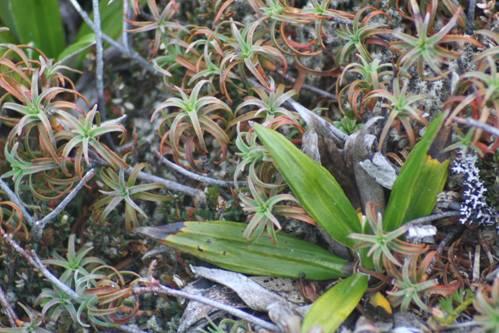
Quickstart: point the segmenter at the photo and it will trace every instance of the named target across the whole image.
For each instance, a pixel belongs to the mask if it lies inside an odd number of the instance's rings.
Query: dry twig
[[[14,193],[4,181],[0,178],[0,187],[6,194],[10,201],[11,201],[18,206],[21,210],[23,214],[23,218],[27,221],[30,226],[34,225],[35,221],[35,220],[32,216],[28,211],[17,194]]]
[[[102,39],[118,50],[123,54],[127,56],[132,60],[139,64],[146,70],[151,73],[160,77],[164,75],[157,70],[145,59],[131,48],[127,48],[121,44],[115,41],[115,40],[104,33],[102,35]],[[96,33],[96,28],[86,11],[82,9],[77,0],[69,0],[74,8],[78,13],[87,25]]]
[[[225,187],[233,187],[235,182],[230,181],[226,181],[212,178],[192,172],[170,161],[159,153],[158,151],[155,151],[156,156],[160,159],[161,162],[171,169],[187,177],[199,182],[205,183],[209,185]],[[245,182],[240,182],[241,184],[245,184]]]
[[[60,214],[65,208],[76,196],[91,178],[95,175],[95,169],[90,169],[79,182],[75,187],[58,205],[53,211],[48,214],[42,219],[35,222],[33,226],[33,234],[36,239],[40,239],[42,235],[44,229],[46,225]]]
[[[179,290],[169,288],[160,284],[153,280],[153,282],[150,286],[142,287],[132,287],[132,293],[136,296],[150,293],[183,298],[205,304],[221,310],[244,320],[262,327],[273,332],[280,332],[281,330],[275,325],[233,307],[213,300],[199,295],[195,295]]]

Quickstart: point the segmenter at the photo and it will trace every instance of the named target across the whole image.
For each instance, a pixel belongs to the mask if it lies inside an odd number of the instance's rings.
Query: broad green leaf
[[[344,245],[352,247],[354,243],[348,236],[352,233],[361,233],[361,226],[354,208],[340,186],[335,179],[325,168],[302,152],[282,135],[275,131],[256,124],[254,128],[265,148],[269,151],[275,165],[300,203],[307,212],[332,238]]]
[[[208,221],[206,222],[183,222],[170,224],[159,227],[144,227],[135,229],[140,233],[159,240],[163,243],[178,250],[192,255],[202,260],[216,265],[225,269],[247,274],[296,278],[304,278],[314,280],[325,280],[348,275],[351,271],[351,266],[346,260],[336,257],[323,248],[317,245],[285,235],[279,235],[278,241],[274,243],[269,238],[261,237],[251,243],[242,237],[246,224],[233,222],[219,221]]]
[[[9,8],[18,38],[21,43],[27,44],[31,42],[37,47],[41,49],[48,57],[55,58],[63,49],[65,45],[65,40],[62,20],[60,14],[59,4],[58,0],[10,0],[9,4]]]
[[[328,333],[335,332],[342,323],[351,313],[357,305],[367,289],[368,285],[368,276],[361,274],[354,274],[334,286],[328,290],[315,301],[304,319],[301,332],[304,333],[317,332]]]
[[[447,176],[448,160],[444,161],[439,161],[431,157],[428,152],[444,121],[444,114],[441,114],[433,120],[427,128],[422,138],[413,149],[410,154],[394,184],[385,213],[384,220],[384,226],[387,231],[391,231],[414,218],[425,216],[431,213],[435,205],[438,193],[442,191],[446,181]]]
[[[94,33],[90,33],[85,35],[80,38],[75,42],[64,49],[59,55],[57,59],[57,60],[62,62],[75,55],[80,53],[91,46],[95,44],[95,35]]]

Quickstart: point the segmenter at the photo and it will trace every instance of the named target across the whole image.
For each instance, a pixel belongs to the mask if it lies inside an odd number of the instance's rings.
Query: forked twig
[[[95,169],[90,169],[79,182],[75,187],[57,206],[53,211],[48,214],[42,219],[35,222],[33,226],[33,234],[36,239],[40,239],[44,229],[46,225],[60,214],[65,208],[76,196],[91,178],[95,175]]]
[[[0,229],[0,235],[7,244],[16,252],[28,261],[28,263],[40,272],[46,279],[72,299],[77,301],[80,300],[80,296],[76,292],[61,281],[48,270],[34,251],[28,251],[24,249],[13,239],[11,235],[7,234],[1,227]]]
[[[275,325],[245,312],[228,305],[219,302],[199,295],[195,295],[179,290],[169,288],[158,283],[153,283],[152,285],[144,287],[139,287],[137,286],[132,288],[132,293],[137,296],[139,295],[151,293],[188,299],[194,301],[208,305],[226,312],[244,320],[262,327],[273,332],[281,332],[278,326]]]
[[[168,189],[186,194],[199,199],[203,202],[206,200],[205,195],[201,190],[188,186],[178,183],[177,182],[160,177],[141,171],[138,174],[138,178],[142,180],[147,181],[159,183]],[[133,168],[129,168],[125,171],[128,173],[132,172]]]
[[[28,211],[22,201],[18,196],[17,194],[13,192],[5,182],[0,178],[0,187],[6,194],[10,201],[11,201],[18,206],[21,210],[23,214],[23,217],[28,223],[31,227],[35,222],[35,220],[32,216]]]
[[[102,35],[102,39],[140,65],[146,70],[151,73],[160,77],[163,77],[163,74],[154,68],[148,61],[135,51],[131,48],[127,48],[106,34],[104,32]],[[74,8],[78,13],[86,24],[96,33],[96,28],[86,11],[82,9],[77,0],[69,0]]]
[[[219,186],[224,187],[233,187],[235,182],[231,181],[226,181],[212,178],[202,175],[196,173],[188,170],[172,162],[163,156],[157,151],[155,151],[156,156],[159,158],[161,162],[171,169],[187,177],[199,182],[205,183],[209,185]]]

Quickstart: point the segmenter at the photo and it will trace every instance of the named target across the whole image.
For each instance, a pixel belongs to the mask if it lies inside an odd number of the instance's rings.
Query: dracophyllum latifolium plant
[[[67,159],[70,158],[71,152],[75,151],[75,170],[80,174],[83,169],[82,163],[83,159],[87,165],[90,165],[90,152],[91,150],[111,166],[115,168],[123,167],[127,166],[120,156],[100,141],[102,136],[117,132],[123,134],[127,131],[120,123],[121,119],[114,119],[101,122],[96,104],[92,109],[85,114],[77,118],[68,112],[56,111],[60,118],[60,120],[64,127],[63,131],[57,133],[56,137],[57,141],[67,141],[64,145],[62,156]]]
[[[388,91],[386,88],[372,90],[366,97],[367,100],[374,98],[379,98],[386,102],[381,105],[389,110],[389,115],[381,134],[379,142],[378,149],[382,149],[385,140],[391,127],[397,118],[399,119],[406,132],[408,138],[411,145],[415,145],[416,137],[410,121],[412,118],[423,124],[427,123],[426,119],[422,116],[417,104],[426,98],[424,95],[413,95],[408,92],[408,83],[406,80],[400,88],[399,78],[393,78],[392,91]]]
[[[377,11],[373,11],[372,7],[367,6],[357,12],[353,20],[351,25],[345,25],[337,30],[336,31],[339,38],[344,41],[337,58],[339,64],[345,64],[349,58],[358,52],[367,62],[373,60],[367,47],[370,39],[384,32],[384,24],[372,22],[373,17],[381,14]]]
[[[336,85],[336,90],[339,100],[342,100],[345,95],[357,119],[360,119],[361,116],[366,107],[365,103],[366,95],[373,90],[382,89],[385,83],[386,77],[391,77],[393,74],[393,65],[388,63],[381,63],[379,59],[375,59],[369,62],[360,55],[358,55],[360,62],[352,62],[344,67]],[[348,76],[354,76],[354,79],[350,82],[345,82],[347,77]],[[338,103],[339,107],[342,113],[346,113],[343,109],[342,104],[344,103]]]
[[[435,206],[437,194],[443,189],[447,174],[448,161],[435,158],[428,152],[443,122],[445,114],[441,114],[429,125],[423,137],[410,154],[394,185],[382,219],[376,212],[368,213],[369,223],[362,223],[356,211],[336,180],[326,169],[306,155],[282,135],[255,123],[254,129],[260,141],[267,151],[277,169],[302,207],[321,229],[337,242],[349,248],[356,259],[351,263],[330,253],[320,246],[285,235],[279,235],[276,242],[263,236],[249,242],[243,236],[246,224],[222,221],[206,222],[186,222],[160,227],[147,227],[138,229],[141,233],[159,239],[165,244],[200,258],[223,268],[248,274],[324,280],[340,277],[344,278],[317,299],[305,317],[301,332],[307,333],[317,330],[333,333],[354,309],[367,290],[369,276],[353,269],[353,263],[369,271],[376,269],[383,270],[383,259],[401,265],[401,255],[409,253],[398,238],[401,234],[398,229],[412,219],[430,214]]]
[[[151,120],[161,117],[161,122],[160,131],[162,136],[161,143],[162,150],[166,144],[172,149],[174,156],[179,157],[186,158],[185,149],[180,149],[180,142],[183,141],[185,146],[195,138],[196,144],[203,152],[207,152],[207,148],[205,140],[206,133],[210,134],[219,144],[224,155],[230,140],[224,129],[227,123],[232,117],[232,111],[226,103],[216,97],[210,96],[200,96],[202,89],[209,81],[207,80],[200,80],[193,88],[189,95],[181,88],[177,88],[179,97],[171,97],[162,103],[158,105],[153,114]]]
[[[410,4],[413,12],[414,22],[416,30],[416,35],[409,34],[399,31],[393,31],[392,35],[398,40],[391,43],[391,46],[402,55],[399,60],[400,68],[406,71],[416,63],[418,73],[422,78],[424,75],[424,65],[428,66],[437,74],[442,74],[441,65],[448,62],[449,59],[455,59],[459,57],[460,53],[446,48],[443,44],[459,41],[459,42],[472,43],[477,46],[481,44],[469,36],[461,35],[449,34],[456,24],[462,11],[461,7],[458,7],[451,19],[440,29],[435,29],[433,26],[434,20],[431,13],[427,12],[423,18],[420,9],[416,0],[410,0]],[[433,29],[436,33],[428,35]]]
[[[277,194],[275,188],[260,188],[254,184],[251,177],[248,177],[248,182],[249,194],[240,193],[239,197],[243,211],[249,216],[249,221],[247,226],[243,233],[243,237],[247,239],[252,240],[262,235],[265,230],[269,236],[273,241],[277,240],[276,230],[280,230],[282,228],[277,216],[282,216],[312,223],[301,207],[287,205],[283,202],[297,202],[293,195],[285,193]]]
[[[51,158],[45,157],[36,158],[29,160],[22,157],[18,151],[19,149],[19,144],[17,141],[9,152],[7,145],[4,148],[4,154],[10,170],[3,174],[0,178],[12,178],[14,185],[14,192],[21,196],[22,191],[22,184],[24,179],[27,178],[27,185],[31,192],[36,196],[37,191],[33,184],[33,177],[41,173],[60,168]]]
[[[150,192],[162,188],[161,184],[157,183],[137,184],[137,178],[142,169],[145,167],[145,164],[137,164],[130,173],[127,179],[125,179],[125,170],[121,168],[117,174],[112,168],[108,168],[102,171],[100,177],[103,189],[99,191],[105,196],[95,202],[93,206],[94,210],[98,214],[98,218],[102,220],[106,219],[112,211],[116,210],[119,205],[124,201],[125,217],[125,224],[126,230],[130,231],[138,225],[138,218],[137,213],[143,217],[147,218],[146,214],[140,206],[134,200],[150,201],[159,203],[166,200],[167,196]]]
[[[284,92],[285,86],[281,84],[276,87],[273,81],[271,80],[271,90],[268,94],[263,88],[255,88],[254,91],[258,95],[249,97],[237,107],[236,112],[241,114],[232,122],[235,124],[261,118],[264,126],[268,124],[277,117],[282,116],[288,117],[289,119],[296,120],[297,114],[285,108],[283,104],[295,95],[296,93],[292,90]],[[240,111],[246,108],[253,109],[244,113],[240,112]]]
[[[225,96],[230,96],[226,89],[225,80],[235,67],[244,75],[246,69],[257,79],[260,84],[267,88],[271,88],[268,76],[261,70],[262,66],[261,62],[263,58],[269,58],[278,61],[282,66],[285,73],[287,70],[287,61],[283,54],[279,50],[274,47],[269,45],[265,45],[263,39],[254,40],[255,38],[256,29],[260,26],[262,19],[259,19],[250,25],[240,30],[235,22],[231,20],[230,25],[233,39],[227,41],[228,50],[224,55],[220,65],[223,70],[220,80],[222,91]]]

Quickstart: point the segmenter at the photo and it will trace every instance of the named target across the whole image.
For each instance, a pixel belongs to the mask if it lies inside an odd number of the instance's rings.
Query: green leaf
[[[303,333],[318,332],[328,333],[335,332],[342,323],[351,313],[357,305],[367,289],[368,285],[368,276],[361,274],[355,274],[340,282],[328,290],[315,301],[304,319],[301,332]]]
[[[448,160],[440,161],[431,157],[428,152],[441,127],[444,120],[444,114],[441,114],[433,120],[426,129],[425,133],[420,141],[413,149],[410,154],[394,184],[385,213],[384,220],[384,226],[386,231],[391,231],[396,229],[405,223],[415,218],[426,216],[431,213],[435,205],[438,193],[442,191],[446,181],[447,177]]]
[[[20,42],[26,44],[33,42],[34,45],[42,50],[48,57],[55,58],[62,50],[65,44],[65,40],[62,20],[60,14],[59,4],[58,0],[9,0],[9,10],[11,14],[14,26]]]
[[[282,135],[275,131],[256,124],[254,127],[259,138],[270,154],[276,167],[302,206],[323,229],[334,239],[344,245],[352,247],[355,242],[347,237],[352,233],[361,233],[361,226],[354,208],[336,180],[325,168],[302,152]]]
[[[95,34],[93,33],[89,33],[81,37],[75,42],[64,49],[59,55],[57,59],[59,61],[64,61],[70,58],[75,55],[80,53],[91,46],[95,44]]]
[[[296,278],[304,278],[314,280],[325,280],[348,275],[351,271],[351,266],[346,260],[336,257],[323,248],[311,243],[281,234],[275,244],[269,238],[261,237],[251,243],[241,236],[247,224],[234,222],[218,221],[207,221],[205,222],[183,222],[170,224],[159,227],[144,227],[135,229],[140,233],[159,240],[163,243],[178,250],[192,255],[202,260],[216,265],[225,269],[247,274]]]

